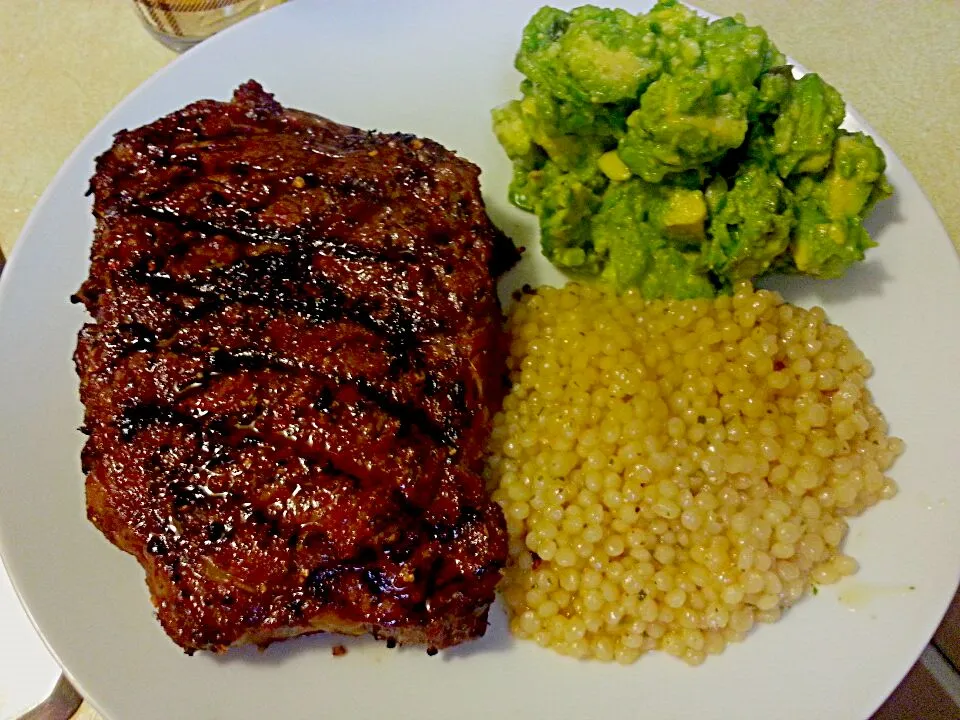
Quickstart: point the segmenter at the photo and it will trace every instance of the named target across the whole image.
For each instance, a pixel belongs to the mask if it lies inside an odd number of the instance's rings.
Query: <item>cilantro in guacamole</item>
[[[705,297],[729,290],[734,282],[774,272],[802,273],[821,278],[839,277],[874,244],[862,222],[877,202],[890,195],[883,153],[868,136],[839,129],[846,111],[839,93],[814,73],[796,79],[762,28],[748,27],[740,17],[708,21],[674,0],[662,0],[647,14],[585,6],[567,12],[546,6],[536,13],[525,28],[515,66],[524,74],[520,97],[493,111],[494,131],[515,166],[509,200],[539,217],[543,253],[558,267],[578,275],[597,276],[623,289],[637,286],[646,297]]]

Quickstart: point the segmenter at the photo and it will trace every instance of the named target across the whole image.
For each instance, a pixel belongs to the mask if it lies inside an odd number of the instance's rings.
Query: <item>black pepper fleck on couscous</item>
[[[886,471],[904,448],[901,440],[887,436],[887,426],[864,384],[872,367],[841,327],[829,324],[822,309],[792,307],[777,294],[740,284],[732,296],[707,300],[645,301],[636,291],[617,296],[606,289],[573,283],[561,289],[543,288],[518,300],[507,322],[513,343],[508,361],[512,387],[494,424],[486,474],[509,524],[510,556],[502,587],[513,633],[571,656],[629,663],[656,648],[695,664],[744,638],[757,622],[773,622],[813,586],[832,583],[857,571],[857,561],[841,552],[847,519],[897,492]]]

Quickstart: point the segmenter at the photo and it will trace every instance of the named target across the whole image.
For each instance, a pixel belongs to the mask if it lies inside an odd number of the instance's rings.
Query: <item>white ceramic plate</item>
[[[287,106],[304,108],[359,127],[408,131],[436,139],[479,164],[492,217],[522,245],[537,247],[535,219],[508,206],[504,197],[510,168],[490,131],[488,109],[516,95],[519,77],[510,67],[522,28],[540,0],[331,0],[283,6],[206,42],[152,79],[113,111],[75,152],[43,196],[16,247],[0,289],[0,543],[14,584],[49,646],[90,701],[112,720],[178,718],[417,718],[608,718],[866,718],[899,681],[927,643],[953,591],[960,571],[960,485],[955,480],[960,461],[960,279],[957,258],[938,219],[915,182],[886,146],[897,199],[881,206],[870,222],[881,246],[840,282],[781,284],[791,301],[824,304],[833,320],[845,325],[877,367],[871,387],[895,434],[905,438],[908,450],[893,470],[903,492],[854,522],[847,548],[863,565],[857,577],[803,601],[778,624],[760,628],[746,641],[694,670],[660,653],[629,667],[574,662],[507,635],[499,608],[485,639],[431,658],[416,650],[389,651],[367,640],[349,641],[349,655],[334,659],[329,648],[342,639],[315,637],[217,657],[203,653],[188,658],[164,635],[154,618],[138,563],[108,544],[86,520],[79,459],[81,410],[71,356],[84,311],[67,301],[84,277],[93,225],[85,192],[94,157],[109,146],[114,131],[148,122],[199,97],[227,98],[241,81],[256,77]],[[556,282],[559,278],[532,252],[509,281]],[[647,9],[648,3],[630,1],[631,10]]]

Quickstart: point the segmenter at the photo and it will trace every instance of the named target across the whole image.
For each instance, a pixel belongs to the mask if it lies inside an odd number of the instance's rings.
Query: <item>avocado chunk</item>
[[[798,77],[763,29],[750,25],[740,16],[710,21],[676,0],[661,0],[646,14],[586,5],[568,11],[546,6],[529,19],[514,61],[522,76],[519,97],[493,110],[493,130],[514,167],[508,195],[511,203],[538,216],[543,254],[563,271],[612,283],[620,289],[639,288],[646,297],[696,297],[728,292],[735,283],[776,272],[801,273],[820,278],[839,277],[875,244],[863,226],[865,217],[893,191],[886,179],[884,154],[868,136],[840,129],[846,112],[841,94],[815,73]]]

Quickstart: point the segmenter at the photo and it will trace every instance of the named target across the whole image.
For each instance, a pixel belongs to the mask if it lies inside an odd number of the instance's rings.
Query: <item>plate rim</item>
[[[21,256],[28,252],[25,248],[52,196],[74,166],[96,158],[107,147],[98,148],[98,141],[106,132],[111,136],[117,131],[115,118],[144,95],[148,95],[153,87],[168,74],[175,72],[181,65],[191,63],[195,49],[191,49],[157,70],[121,99],[88,131],[63,162],[36,201],[13,246],[0,279],[0,313],[7,308],[12,276],[17,278]],[[914,189],[919,192],[937,227],[935,232],[946,241],[956,260],[960,259],[943,222],[925,190],[892,147],[855,108],[847,104],[847,120],[852,119],[860,129],[872,136],[887,156],[888,169],[896,164]],[[223,39],[240,33],[253,34],[252,25],[263,22],[262,18],[276,14],[295,14],[297,8],[306,3],[289,2],[266,10],[258,16],[233,26],[204,42],[206,48],[227,41]],[[64,666],[57,651],[41,628],[30,607],[24,600],[21,588],[21,573],[8,573],[12,587],[28,618],[47,648],[72,682],[76,680],[68,667]],[[951,597],[946,597],[926,638],[912,658],[903,662],[903,668],[897,677],[902,678],[918,659],[941,621],[950,604]],[[10,555],[10,540],[0,525],[0,562],[7,566]],[[803,65],[788,59],[799,72],[812,72]],[[100,707],[96,699],[85,695],[87,702],[100,712]],[[699,13],[712,19],[720,17],[691,5]],[[960,584],[960,563],[955,572],[955,585]],[[885,701],[886,696],[879,699],[873,711]],[[76,685],[82,693],[82,685]]]

